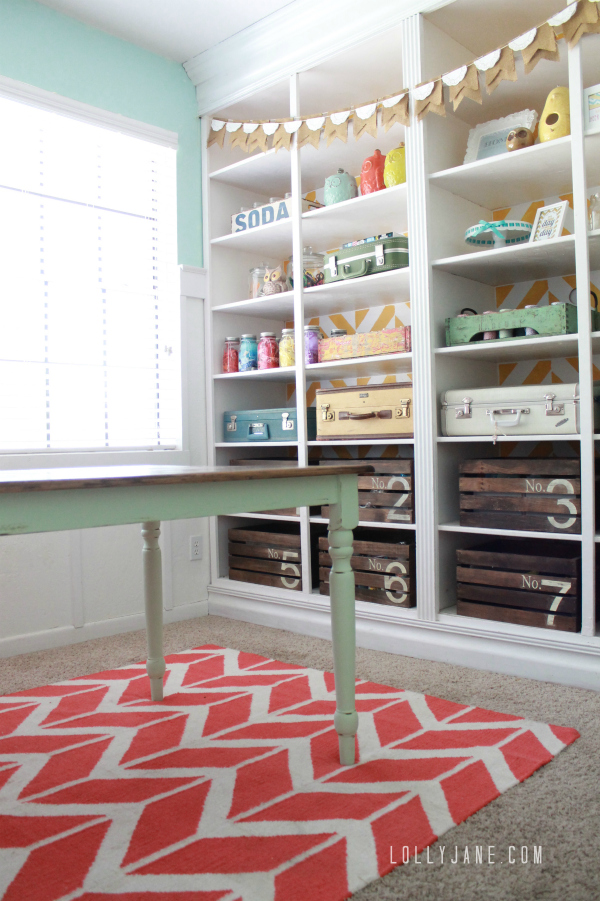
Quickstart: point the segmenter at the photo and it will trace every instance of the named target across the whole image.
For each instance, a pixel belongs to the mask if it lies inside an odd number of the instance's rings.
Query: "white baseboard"
[[[376,611],[365,610],[366,605],[357,605],[356,638],[357,646],[416,658],[448,663],[503,674],[600,691],[600,646],[580,636],[563,636],[554,632],[547,638],[532,634],[524,639],[521,634],[492,635],[488,628],[460,624],[434,623],[418,620],[414,610],[402,611],[408,614],[399,622],[395,608],[383,607]],[[331,632],[328,599],[294,593],[292,600],[284,599],[275,591],[248,584],[239,590],[217,583],[209,587],[209,613],[330,640]]]
[[[130,616],[115,618],[93,623],[87,623],[80,627],[69,626],[0,639],[0,657],[7,657],[74,644],[92,639],[145,629],[145,615],[141,613]],[[164,624],[181,621],[208,615],[208,600],[204,600],[195,603],[178,606],[171,610],[164,611]]]

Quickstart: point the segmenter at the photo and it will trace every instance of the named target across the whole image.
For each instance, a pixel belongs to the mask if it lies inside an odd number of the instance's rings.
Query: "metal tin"
[[[347,335],[347,330],[342,328],[335,328],[331,330],[330,337],[333,338]]]
[[[279,344],[279,359],[280,367],[289,367],[295,365],[295,345],[294,328],[290,329],[283,329]]]
[[[257,340],[255,335],[249,334],[245,334],[241,336],[239,355],[239,371],[243,372],[256,370],[258,365],[257,354]]]
[[[259,370],[279,368],[279,349],[277,340],[274,332],[262,332],[257,347],[257,364]]]
[[[223,373],[231,373],[239,371],[239,357],[240,339],[236,337],[226,337],[224,344],[222,362],[222,369]]]
[[[320,332],[320,328],[317,326],[311,326],[309,325],[304,327],[304,341],[305,363],[307,366],[318,362],[318,348]]]

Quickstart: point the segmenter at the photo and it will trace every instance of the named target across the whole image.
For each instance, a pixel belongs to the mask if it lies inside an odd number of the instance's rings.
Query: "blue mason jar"
[[[257,343],[256,335],[248,334],[243,334],[241,337],[239,353],[239,371],[242,372],[257,370],[258,366]]]

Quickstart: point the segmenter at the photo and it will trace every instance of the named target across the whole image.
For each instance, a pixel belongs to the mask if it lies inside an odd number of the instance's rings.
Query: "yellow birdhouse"
[[[539,125],[539,139],[541,143],[571,134],[570,133],[569,88],[565,87],[556,87],[549,94],[546,101]]]

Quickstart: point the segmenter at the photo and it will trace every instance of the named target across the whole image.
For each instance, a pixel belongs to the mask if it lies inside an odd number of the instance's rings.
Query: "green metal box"
[[[552,336],[578,333],[577,307],[570,303],[556,303],[551,305],[525,309],[508,310],[492,313],[461,316],[446,319],[446,346],[453,346],[482,341],[484,332],[497,332],[504,329],[514,330],[516,333],[511,336],[487,340],[511,340],[523,337]],[[599,314],[592,309],[592,330],[598,330]],[[535,329],[535,335],[525,335],[525,329]]]

